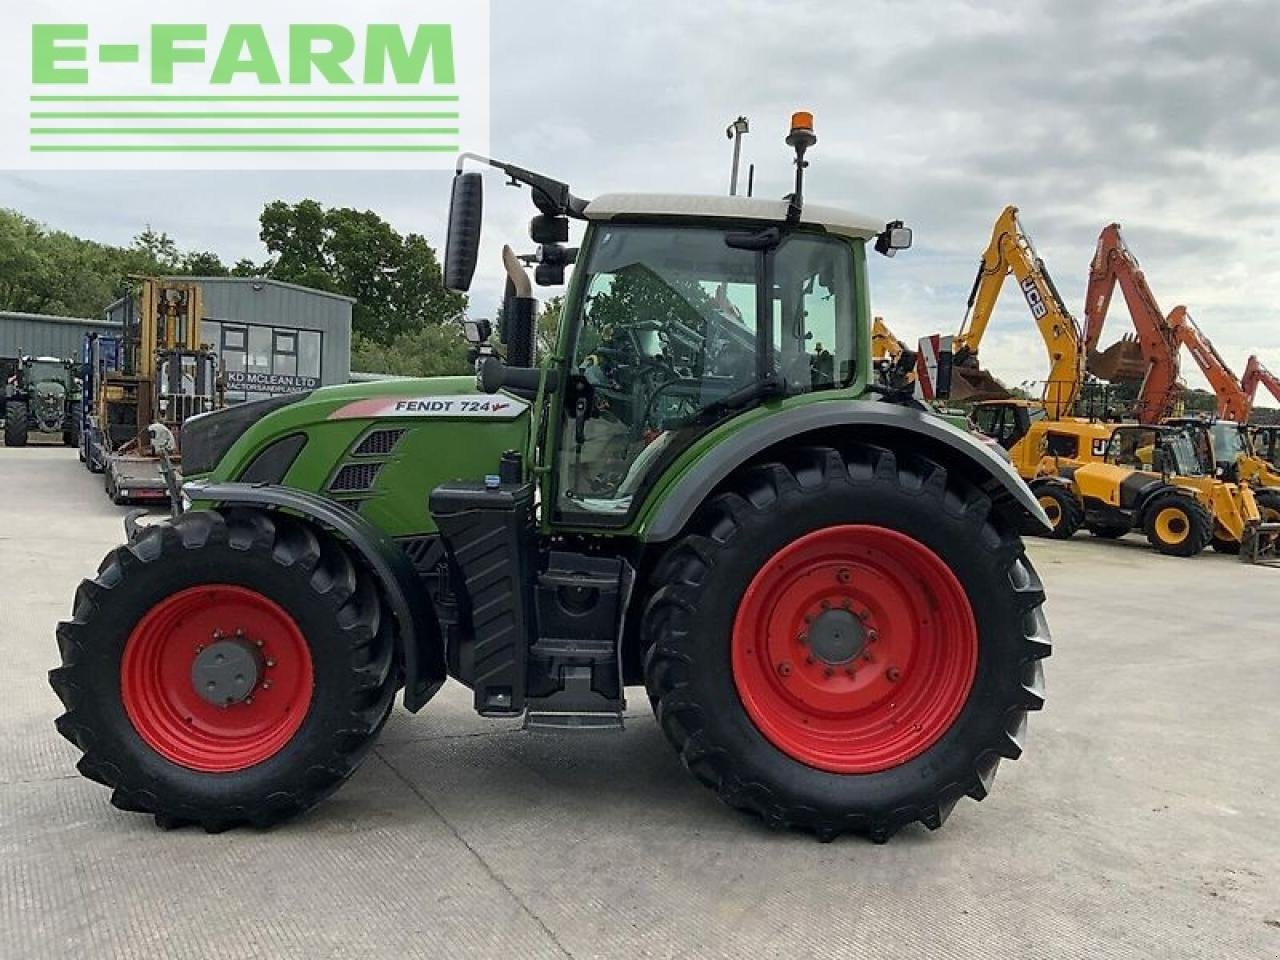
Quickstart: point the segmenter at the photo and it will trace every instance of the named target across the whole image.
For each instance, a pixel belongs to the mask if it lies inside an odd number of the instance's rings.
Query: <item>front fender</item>
[[[435,615],[409,558],[397,544],[363,517],[330,499],[293,488],[267,484],[194,482],[185,485],[182,492],[193,502],[215,506],[250,506],[272,511],[284,510],[299,514],[345,541],[378,581],[398,626],[398,641],[405,673],[404,706],[415,713],[442,687],[447,675],[444,645]]]
[[[805,404],[768,416],[749,429],[733,431],[707,450],[669,487],[640,529],[641,540],[660,543],[678,536],[701,503],[733,472],[756,455],[785,442],[805,442],[804,435],[812,435],[813,442],[820,442],[820,436],[838,432],[891,446],[922,447],[924,452],[944,450],[950,459],[960,458],[971,478],[991,494],[999,510],[1021,509],[1048,529],[1052,529],[1039,503],[1008,461],[993,453],[987,445],[931,413],[884,402],[841,400]]]

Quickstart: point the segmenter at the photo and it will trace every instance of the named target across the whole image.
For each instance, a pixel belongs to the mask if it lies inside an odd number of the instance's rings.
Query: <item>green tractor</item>
[[[0,412],[5,422],[4,440],[7,447],[25,447],[31,432],[60,434],[65,445],[79,446],[81,399],[75,364],[59,358],[23,356],[19,359],[16,372],[5,386]]]
[[[449,289],[468,290],[480,247],[482,177],[465,162],[489,163],[532,191],[534,255],[523,261],[508,249],[500,356],[485,322],[465,321],[478,376],[343,385],[240,405],[186,421],[183,432],[183,510],[113,551],[75,596],[73,617],[57,629],[62,662],[50,679],[66,708],[57,728],[83,751],[78,770],[112,789],[112,803],[169,825],[267,825],[305,810],[338,787],[366,756],[401,689],[405,708],[418,712],[450,676],[471,690],[480,715],[523,718],[527,729],[568,733],[621,728],[627,687],[639,686],[685,766],[727,804],[825,839],[850,831],[881,841],[915,820],[937,829],[962,797],[984,798],[1001,759],[1022,754],[1027,712],[1043,706],[1042,659],[1051,652],[1041,585],[1017,532],[1043,512],[1016,474],[988,446],[873,381],[866,255],[910,246],[908,229],[803,201],[802,180],[813,132],[800,118],[787,140],[796,150],[795,192],[782,199],[616,193],[585,202],[556,180],[507,163],[463,155],[454,181],[444,273]],[[576,263],[555,347],[534,358],[536,307],[527,262],[541,285],[563,283],[566,265]],[[586,221],[581,250],[566,247],[571,219]]]

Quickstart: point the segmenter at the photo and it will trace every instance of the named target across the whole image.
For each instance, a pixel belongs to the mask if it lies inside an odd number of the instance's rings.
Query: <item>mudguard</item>
[[[1023,510],[1049,530],[1051,526],[1038,501],[1009,463],[972,435],[929,413],[885,402],[834,400],[797,406],[769,417],[755,427],[731,433],[694,463],[665,495],[642,530],[641,538],[652,543],[676,538],[701,503],[737,468],[768,448],[803,435],[848,430],[852,437],[860,435],[892,447],[894,434],[904,437],[906,445],[925,445],[925,450],[943,448],[966,461],[971,478],[991,494],[998,510]]]
[[[444,645],[435,615],[414,568],[405,552],[378,528],[341,504],[313,493],[271,484],[211,483],[196,481],[184,485],[183,492],[191,501],[221,506],[253,506],[268,510],[285,510],[301,515],[343,538],[377,579],[398,626],[397,640],[405,673],[404,707],[416,713],[440,688],[447,676]]]

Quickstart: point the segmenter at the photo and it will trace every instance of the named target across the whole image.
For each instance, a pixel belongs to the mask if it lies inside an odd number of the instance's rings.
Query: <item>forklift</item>
[[[153,444],[151,424],[162,424],[180,445],[182,427],[189,418],[221,408],[225,400],[215,351],[201,342],[202,292],[200,285],[137,277],[138,284],[125,301],[120,335],[87,334],[83,350],[85,390],[81,456],[89,470],[104,474],[104,489],[115,504],[168,501],[170,485],[164,474],[163,461]],[[171,454],[174,465],[180,464],[180,452]]]

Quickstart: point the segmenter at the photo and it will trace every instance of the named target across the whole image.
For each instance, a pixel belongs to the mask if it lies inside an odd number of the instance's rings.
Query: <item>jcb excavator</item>
[[[1252,412],[1253,390],[1246,390],[1245,381],[1238,380],[1221,355],[1184,308],[1178,307],[1170,313],[1168,321],[1180,345],[1186,346],[1217,397],[1216,418],[1209,427],[1216,461],[1226,479],[1244,484],[1250,483],[1267,488],[1280,488],[1280,474],[1268,460],[1256,454],[1247,424]],[[1262,366],[1256,363],[1253,377],[1258,377],[1257,367]]]
[[[1085,304],[1084,344],[1088,371],[1099,378],[1115,383],[1141,383],[1132,413],[1141,424],[1157,424],[1172,414],[1182,388],[1179,379],[1179,345],[1176,335],[1159,306],[1136,259],[1122,237],[1119,223],[1111,223],[1101,231],[1091,265]],[[1113,294],[1118,283],[1136,331],[1136,337],[1125,337],[1100,353],[1097,349]]]
[[[1006,449],[1016,470],[1028,482],[1045,471],[1044,459],[1074,461],[1098,459],[1103,453],[1112,428],[1071,414],[1080,393],[1085,373],[1083,345],[1078,323],[1065,306],[1046,267],[1020,223],[1016,206],[1007,206],[996,221],[970,293],[964,322],[954,341],[951,400],[974,401],[973,416],[978,428]],[[1050,356],[1050,370],[1040,403],[1013,398],[991,375],[978,366],[977,355],[1006,276],[1011,273],[1015,276]]]
[[[1045,265],[1019,221],[1017,206],[1007,206],[994,224],[990,241],[980,263],[968,300],[965,318],[954,342],[955,360],[953,376],[971,391],[968,397],[953,391],[952,399],[997,399],[1009,396],[977,363],[978,352],[1006,277],[1011,274],[1015,277],[1049,353],[1050,369],[1041,399],[1050,419],[1059,420],[1070,415],[1079,395],[1084,376],[1084,357],[1079,325],[1067,309]],[[997,387],[1001,391],[995,397],[991,395]]]

